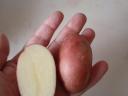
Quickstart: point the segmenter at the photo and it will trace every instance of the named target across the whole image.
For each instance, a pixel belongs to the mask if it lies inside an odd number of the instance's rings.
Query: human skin
[[[80,13],[75,14],[68,22],[61,31],[60,33],[55,40],[54,40],[49,44],[50,41],[55,31],[58,27],[62,21],[64,16],[62,12],[58,11],[56,11],[48,17],[40,27],[25,45],[24,47],[26,47],[33,44],[39,44],[43,46],[48,47],[49,51],[53,54],[56,64],[57,72],[57,74],[59,74],[59,70],[57,66],[59,61],[58,55],[61,44],[66,36],[70,34],[74,34],[83,35],[88,41],[91,44],[95,36],[95,32],[92,29],[88,28],[84,29],[84,30],[82,33],[81,31],[86,21],[86,17],[84,14]],[[22,51],[21,51],[14,57],[10,60],[6,60],[8,59],[4,57],[7,57],[9,54],[9,43],[7,38],[2,32],[0,35],[0,61],[1,59],[0,66],[0,96],[20,96],[19,90],[18,89],[16,75],[16,71],[17,61],[19,56]],[[105,60],[100,60],[102,61],[99,61],[95,64],[93,66],[90,81],[89,80],[88,85],[81,93],[81,94],[85,92],[89,89],[93,87],[104,75],[107,71],[108,69],[108,65]],[[67,92],[62,83],[60,78],[57,78],[57,85],[56,89],[55,96],[71,96],[71,93]],[[1,38],[5,38],[6,39],[1,39]]]

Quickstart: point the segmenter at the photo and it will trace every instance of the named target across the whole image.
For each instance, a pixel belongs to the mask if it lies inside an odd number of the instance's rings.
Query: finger
[[[91,78],[89,82],[88,89],[92,87],[97,83],[99,83],[97,82],[101,80],[101,79],[107,71],[108,69],[108,65],[106,61],[101,61],[99,62],[98,62],[93,66],[92,71]]]
[[[7,60],[7,59],[9,52],[9,42],[6,36],[2,33],[0,33],[0,69],[2,69],[2,68]]]
[[[47,20],[44,21],[44,22],[40,27],[35,33],[33,37],[28,41],[27,45],[36,44],[40,44],[44,46],[47,46],[49,43],[51,39],[53,34],[62,21],[64,16],[63,15],[60,11],[57,11],[55,12],[49,16]]]
[[[15,79],[16,76],[16,64],[15,64],[12,62],[7,62],[5,67],[4,68],[2,72],[8,77],[10,77],[10,81],[12,82],[17,80],[15,80],[16,78]]]
[[[55,12],[48,17],[48,18],[40,27],[35,33],[33,37],[29,40],[25,46],[25,47],[33,44],[40,44],[44,46],[47,46],[51,39],[53,34],[62,21],[64,16],[63,15],[61,12],[57,11]],[[23,50],[23,49],[14,57],[13,57],[11,61],[12,61],[16,64],[17,64],[17,60],[20,54]]]
[[[93,66],[90,80],[87,87],[82,91],[79,93],[72,96],[80,96],[85,92],[96,84],[100,81],[107,71],[108,70],[108,66],[107,62],[104,61],[100,61],[98,62]]]
[[[95,37],[95,33],[94,30],[90,29],[92,28],[87,28],[79,35],[85,36],[85,37],[88,41],[90,44],[91,44]]]
[[[78,34],[80,32],[84,25],[86,21],[86,16],[84,14],[80,13],[79,13],[75,15],[74,15],[65,26],[62,30],[58,37],[55,39],[57,40],[55,40],[50,44],[49,49],[53,54],[58,53],[56,52],[58,49],[60,44],[63,42],[64,38],[70,34]]]
[[[66,36],[70,34],[75,34],[73,33],[77,34],[81,31],[86,21],[86,16],[85,15],[81,13],[78,13],[72,17],[62,30],[58,37],[57,36],[56,42],[62,42]]]
[[[4,67],[2,71],[3,73],[6,78],[7,81],[8,79],[9,83],[10,81],[12,86],[10,87],[13,89],[13,93],[14,93],[16,94],[12,96],[20,96],[19,93],[18,87],[17,84],[16,71],[16,64],[15,64],[11,62],[7,62],[5,67]]]

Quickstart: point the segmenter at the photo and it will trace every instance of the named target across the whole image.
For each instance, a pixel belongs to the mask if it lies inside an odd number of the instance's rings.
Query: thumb
[[[4,64],[7,60],[7,59],[9,52],[9,42],[6,36],[4,35],[6,34],[0,33],[0,68],[1,70]]]

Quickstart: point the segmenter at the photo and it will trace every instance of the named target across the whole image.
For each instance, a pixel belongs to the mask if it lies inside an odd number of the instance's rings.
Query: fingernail
[[[88,35],[90,38],[92,35],[95,36],[94,31],[92,29],[88,28],[84,30],[86,35]]]

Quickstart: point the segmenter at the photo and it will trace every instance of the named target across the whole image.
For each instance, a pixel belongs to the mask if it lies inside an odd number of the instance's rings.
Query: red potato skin
[[[64,41],[62,44],[61,49],[60,47],[60,52],[59,57],[60,61],[59,65],[61,80],[62,78],[62,84],[63,82],[64,86],[68,92],[75,93],[82,91],[87,85],[90,78],[91,71],[92,67],[92,51],[90,45],[87,40],[86,40],[84,36],[79,36],[75,34],[68,36]]]

